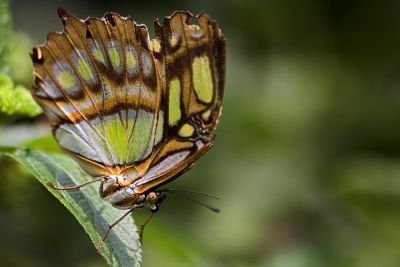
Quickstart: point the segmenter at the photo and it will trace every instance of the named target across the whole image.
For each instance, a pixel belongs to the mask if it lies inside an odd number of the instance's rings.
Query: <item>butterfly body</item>
[[[61,147],[77,161],[84,171],[93,177],[101,178],[100,197],[121,209],[144,207],[156,210],[158,205],[165,197],[158,187],[175,179],[193,166],[196,160],[207,152],[211,147],[221,109],[225,75],[225,40],[215,21],[202,14],[196,17],[198,24],[190,24],[191,13],[179,11],[164,19],[164,27],[156,20],[155,25],[156,38],[151,40],[145,25],[138,24],[130,17],[123,17],[115,13],[108,13],[102,18],[91,17],[81,20],[60,9],[59,15],[64,25],[64,31],[60,33],[50,33],[45,44],[34,49],[32,55],[34,66],[35,83],[33,87],[33,96],[43,108],[50,122],[54,136]]]

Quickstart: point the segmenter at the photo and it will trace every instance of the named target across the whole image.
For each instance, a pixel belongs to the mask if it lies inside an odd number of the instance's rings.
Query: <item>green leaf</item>
[[[5,0],[0,0],[0,73],[4,73],[8,70],[10,58],[10,54],[11,24],[11,18],[10,13],[8,7],[8,2]]]
[[[84,175],[77,164],[68,157],[58,154],[46,154],[37,150],[31,149],[24,149],[4,147],[0,147],[1,153],[14,159],[30,172],[73,214],[88,234],[96,247],[97,247],[108,226],[114,222],[123,215],[126,211],[116,209],[107,202],[100,199],[98,192],[99,183],[87,185],[79,190],[60,191],[53,189],[46,184],[50,182],[59,185],[77,185],[89,181],[91,177]],[[141,258],[141,248],[138,234],[132,216],[128,216],[115,226],[111,232],[101,252],[101,254],[110,266],[140,266]]]
[[[15,86],[11,78],[7,75],[10,65],[11,49],[11,35],[12,31],[11,26],[11,17],[8,6],[8,0],[0,0],[0,125],[5,123],[17,116],[34,116],[41,113],[41,108],[36,103],[27,89],[19,85]],[[28,66],[29,69],[29,65],[25,64],[24,66]]]
[[[33,99],[30,92],[22,86],[14,86],[14,83],[9,76],[0,74],[0,124],[5,122],[9,120],[14,117],[21,116],[35,116],[41,113],[42,111],[38,105]]]

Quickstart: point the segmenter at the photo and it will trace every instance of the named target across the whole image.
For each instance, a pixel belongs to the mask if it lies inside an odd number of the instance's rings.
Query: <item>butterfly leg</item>
[[[134,209],[139,208],[144,206],[141,204],[135,206],[129,210],[113,223],[112,224],[108,226],[108,228],[106,232],[102,238],[97,248],[97,249],[96,253],[99,254],[101,250],[104,245],[104,243],[112,229],[112,228],[120,222],[131,213]]]
[[[95,182],[101,181],[104,177],[97,177],[85,183],[79,185],[71,186],[59,186],[52,184],[54,183],[48,182],[47,185],[55,189],[60,190],[77,190],[81,188],[82,187]]]
[[[147,218],[142,224],[140,228],[140,240],[141,244],[143,243],[143,239],[144,227],[149,223],[153,216],[155,212],[153,211],[152,210],[150,214]]]

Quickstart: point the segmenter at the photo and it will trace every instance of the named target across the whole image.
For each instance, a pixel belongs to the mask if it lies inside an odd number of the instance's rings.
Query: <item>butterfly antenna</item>
[[[192,202],[208,209],[213,212],[218,213],[220,212],[220,209],[217,208],[204,203],[192,198],[182,194],[181,194],[177,192],[193,193],[209,197],[216,199],[218,199],[218,197],[205,193],[193,191],[176,189],[165,189],[164,192],[166,192],[179,196]]]
[[[201,192],[188,190],[176,189],[165,189],[162,191],[167,192],[178,192],[191,193],[200,195],[209,197],[214,199],[218,199],[220,198],[214,195],[212,195],[208,193]]]

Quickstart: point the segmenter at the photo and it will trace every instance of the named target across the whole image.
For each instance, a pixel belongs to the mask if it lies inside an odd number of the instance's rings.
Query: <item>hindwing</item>
[[[155,23],[156,39],[152,40],[153,52],[160,70],[162,88],[162,92],[160,108],[166,115],[164,138],[165,144],[155,156],[147,173],[135,183],[138,187],[137,191],[142,192],[169,181],[190,168],[198,158],[204,154],[212,145],[212,141],[215,135],[215,128],[221,113],[221,108],[225,78],[225,40],[215,21],[211,20],[207,15],[203,14],[196,16],[197,24],[190,24],[192,16],[189,12],[174,12],[171,16],[165,18],[163,27],[157,20]]]

